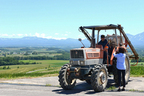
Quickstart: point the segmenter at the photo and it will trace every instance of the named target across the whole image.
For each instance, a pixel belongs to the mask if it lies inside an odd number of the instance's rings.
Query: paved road
[[[73,90],[66,90],[66,91],[59,87],[57,86],[59,85],[57,80],[59,79],[56,77],[40,77],[42,78],[24,79],[10,80],[4,81],[0,81],[0,96],[62,96],[66,95],[75,96],[83,96],[83,95],[87,96],[91,95],[91,96],[95,95],[100,96],[105,96],[103,95],[110,96],[129,96],[127,95],[132,96],[136,95],[139,96],[144,96],[144,83],[144,79],[140,77],[131,77],[129,83],[126,87],[126,89],[127,91],[123,92],[117,92],[116,89],[114,91],[108,90],[107,90],[104,92],[95,93],[89,84],[88,84],[83,81],[79,81],[78,79],[78,82],[76,86]],[[112,86],[114,83],[112,79],[110,77],[109,80],[108,86]],[[137,92],[135,92],[129,91],[127,90],[140,90]],[[50,86],[45,86],[46,84]],[[142,91],[143,89],[143,92],[140,92]]]

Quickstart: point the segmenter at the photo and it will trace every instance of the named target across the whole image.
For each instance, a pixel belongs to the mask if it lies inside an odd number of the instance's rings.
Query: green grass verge
[[[138,77],[136,76],[140,77],[138,76],[144,77],[144,66],[131,66],[130,69],[131,67],[130,74],[131,72],[131,76],[133,76]]]
[[[115,90],[117,88],[115,86],[111,86],[107,88],[105,89],[107,90]]]
[[[9,74],[11,73],[7,74],[9,73],[0,74],[0,78],[15,79],[13,78],[24,77],[36,77],[43,76],[47,74],[56,74],[60,71],[52,71],[52,72],[38,73],[17,73]]]

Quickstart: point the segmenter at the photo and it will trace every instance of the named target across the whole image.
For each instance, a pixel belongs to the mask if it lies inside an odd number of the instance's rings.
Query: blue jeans
[[[118,85],[121,86],[121,77],[122,77],[123,85],[124,88],[125,86],[125,70],[119,70],[118,68]],[[122,76],[121,75],[122,72]]]

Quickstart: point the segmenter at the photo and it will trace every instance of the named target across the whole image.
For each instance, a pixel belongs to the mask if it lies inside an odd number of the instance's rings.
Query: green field
[[[130,72],[131,76],[138,77],[144,77],[144,65],[142,66],[143,65],[139,65],[135,66],[131,66],[131,68]]]
[[[5,65],[6,69],[3,69],[4,66],[0,66],[0,78],[7,79],[22,78],[36,77],[41,76],[45,76],[58,75],[58,73],[60,69],[60,67],[64,64],[68,63],[68,61],[64,60],[21,60],[24,62],[36,62],[40,64],[36,64],[22,65],[10,65],[9,68],[11,69],[7,69],[8,66],[6,66]]]
[[[37,64],[20,65],[16,65],[4,66],[0,66],[0,78],[3,79],[8,79],[23,78],[29,78],[33,77],[46,76],[57,76],[59,72],[60,68],[60,67],[69,62],[68,60],[20,60],[20,61],[32,63],[32,62],[36,62]],[[144,66],[142,61],[141,63],[140,63],[136,66],[131,66],[131,72],[130,70],[131,76],[140,76],[144,77]]]

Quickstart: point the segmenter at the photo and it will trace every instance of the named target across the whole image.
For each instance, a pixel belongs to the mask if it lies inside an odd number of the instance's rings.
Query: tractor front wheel
[[[69,74],[67,70],[70,66],[69,64],[66,64],[62,66],[60,71],[59,72],[59,77],[58,75],[59,79],[59,82],[61,87],[65,90],[69,90],[73,88],[74,86],[75,88],[76,80],[75,79],[71,79],[69,76]]]

